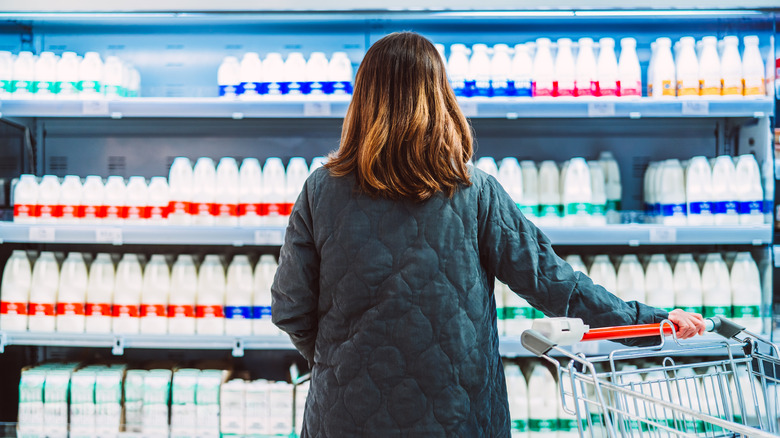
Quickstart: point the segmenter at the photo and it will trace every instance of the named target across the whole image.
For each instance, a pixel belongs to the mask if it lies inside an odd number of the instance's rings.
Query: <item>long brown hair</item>
[[[426,200],[440,191],[451,197],[461,184],[471,185],[467,164],[473,153],[470,125],[460,110],[453,92],[448,83],[444,64],[438,52],[429,40],[413,32],[399,32],[385,36],[370,47],[357,72],[354,93],[344,121],[339,149],[333,153],[325,166],[333,176],[345,176],[353,172],[361,189],[374,196],[396,199]]]

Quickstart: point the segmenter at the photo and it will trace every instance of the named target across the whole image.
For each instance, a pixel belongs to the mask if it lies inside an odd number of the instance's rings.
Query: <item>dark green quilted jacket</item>
[[[667,317],[667,313],[635,302],[624,302],[573,269],[555,254],[547,237],[521,214],[514,202],[495,179],[474,168],[471,186],[459,189],[451,199],[440,194],[423,203],[374,199],[360,192],[353,176],[334,178],[322,167],[309,177],[293,209],[272,290],[272,321],[289,334],[295,346],[313,367],[311,386],[305,407],[304,437],[509,437],[510,427],[505,381],[498,346],[496,305],[492,289],[496,277],[546,315],[578,317],[593,327],[657,322]]]

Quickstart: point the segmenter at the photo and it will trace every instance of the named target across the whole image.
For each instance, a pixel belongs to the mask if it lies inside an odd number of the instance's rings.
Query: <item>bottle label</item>
[[[225,318],[228,319],[252,319],[252,306],[225,306],[224,310]]]
[[[528,217],[529,216],[533,217],[537,215],[537,206],[535,205],[527,205],[519,204],[518,202],[518,206],[521,212],[524,215]]]
[[[602,216],[606,214],[607,208],[607,204],[592,204],[591,207],[591,214],[596,215],[600,215]]]
[[[712,203],[707,201],[702,202],[691,202],[687,205],[689,205],[689,214],[694,215],[712,215]]]
[[[167,317],[166,306],[162,304],[142,304],[140,308],[140,316],[143,317],[155,316],[158,317]]]
[[[557,428],[557,419],[529,419],[529,430],[532,432],[555,432]]]
[[[106,214],[106,206],[101,206],[85,205],[80,207],[80,217],[90,219],[95,219],[104,218]]]
[[[113,317],[139,317],[140,309],[140,305],[131,305],[113,304]]]
[[[127,212],[124,217],[130,219],[148,219],[148,208],[144,206],[125,206]]]
[[[513,91],[513,95],[521,97],[531,97],[533,94],[533,87],[531,79],[523,79],[517,80],[511,81],[509,86]]]
[[[168,318],[185,317],[195,317],[195,307],[192,305],[174,305],[172,304],[168,306]]]
[[[680,216],[686,216],[686,204],[662,204],[661,207],[661,215],[665,217]]]
[[[497,315],[497,319],[502,320],[508,319],[507,318],[506,309],[503,307],[497,307],[496,310]]]
[[[598,89],[598,81],[588,81],[580,85],[580,82],[575,83],[575,92],[576,96],[584,97],[591,96],[596,96]]]
[[[190,202],[182,201],[170,201],[168,208],[169,214],[189,214],[191,210]]]
[[[68,218],[72,219],[81,217],[79,214],[80,210],[79,206],[75,205],[61,205],[61,211],[58,217],[64,218]]]
[[[566,205],[566,215],[587,215],[592,214],[593,208],[592,204],[588,203],[570,203]]]
[[[255,82],[241,82],[236,89],[236,94],[242,95],[246,94],[251,95],[257,95],[257,87]]]
[[[73,95],[77,93],[78,89],[78,82],[58,82],[56,86],[57,88],[57,93],[61,95]]]
[[[577,425],[577,420],[572,418],[568,419],[562,419],[558,418],[558,431],[570,432],[578,430]]]
[[[696,84],[688,83],[682,80],[677,80],[677,96],[699,96],[699,88],[698,83]]]
[[[29,81],[17,80],[13,82],[13,89],[15,93],[34,93],[34,81]]]
[[[56,210],[57,205],[38,205],[36,208],[36,217],[47,218],[53,218]]]
[[[28,311],[28,304],[21,302],[16,302],[0,301],[0,315],[27,315]]]
[[[759,214],[763,214],[763,200],[756,200],[758,201],[737,202],[737,208],[738,214],[744,215]]]
[[[714,214],[737,214],[737,202],[733,201],[720,201],[712,203],[712,205]]]
[[[112,305],[108,303],[87,303],[85,312],[86,316],[104,316],[109,317],[113,315]]]
[[[704,306],[702,316],[706,318],[710,317],[719,316],[728,318],[732,318],[732,307],[729,305],[725,306]]]
[[[743,85],[741,79],[733,80],[735,81],[722,79],[721,81],[722,95],[725,96],[739,96],[743,95]]]
[[[351,81],[338,81],[334,83],[334,87],[333,94],[353,94],[353,87]]]
[[[695,313],[700,314],[704,311],[703,310],[702,306],[676,306],[678,307],[682,310],[689,313]]]
[[[560,216],[560,205],[556,204],[555,205],[549,204],[541,204],[539,211],[539,217],[554,216]]]
[[[504,319],[512,320],[535,319],[535,309],[531,307],[504,307]]]
[[[252,319],[259,320],[270,320],[272,315],[271,306],[252,306]]]
[[[190,215],[197,216],[208,216],[212,215],[212,212],[215,204],[211,203],[201,203],[191,202],[190,205]]]
[[[676,88],[674,83],[670,80],[663,80],[662,82],[661,80],[662,90],[660,90],[660,95],[663,96],[669,96],[674,97],[676,94]]]
[[[106,95],[109,96],[116,96],[123,97],[127,94],[126,93],[123,87],[119,85],[107,85],[105,88]]]
[[[15,91],[14,86],[14,81],[10,80],[0,80],[0,90],[2,90],[7,93],[12,93]]]
[[[235,217],[239,216],[238,208],[238,204],[216,204],[212,204],[213,208],[211,212],[212,215],[218,217]]]
[[[34,83],[34,87],[37,93],[42,94],[52,94],[56,93],[55,82],[49,81],[37,81]]]
[[[293,84],[297,89],[299,93],[304,95],[308,95],[312,93],[312,86],[313,82],[305,81],[301,82],[296,82]]]
[[[32,218],[36,217],[36,206],[27,204],[15,204],[14,207],[14,218]]]
[[[515,420],[511,420],[511,429],[512,431],[521,432],[527,432],[529,429],[528,421],[524,419],[513,419]]]
[[[289,216],[291,213],[293,204],[289,203],[269,203],[264,205],[264,210],[262,215],[275,216]]]
[[[29,315],[34,316],[55,316],[55,305],[52,303],[36,303],[30,302],[28,309]]]
[[[261,216],[262,214],[264,204],[258,203],[251,203],[247,204],[238,204],[238,215],[241,216],[255,216],[253,215]]]
[[[196,318],[224,318],[223,306],[215,305],[199,305],[195,307]]]
[[[621,201],[612,199],[612,200],[608,199],[606,203],[606,210],[609,211],[620,211],[621,205]]]
[[[110,205],[105,207],[106,212],[104,217],[110,219],[122,219],[127,217],[127,207],[121,206]]]
[[[241,93],[239,91],[239,86],[233,85],[219,85],[219,95],[220,97],[231,96],[235,96]]]
[[[494,96],[506,96],[510,95],[509,81],[505,79],[498,80],[490,80],[489,85],[491,92],[490,94]]]
[[[752,306],[746,306],[734,305],[732,309],[734,318],[760,318],[760,306],[756,305]]]
[[[573,97],[575,94],[575,85],[573,82],[565,83],[557,81],[553,81],[553,95],[559,97]]]
[[[147,218],[154,219],[168,219],[170,209],[166,206],[151,206],[147,207],[148,211]]]
[[[99,93],[102,91],[100,81],[80,81],[78,87],[79,90],[83,92],[92,92]]]
[[[534,81],[532,84],[532,92],[533,96],[538,97],[552,97],[554,92],[554,85],[552,81]]]
[[[598,86],[598,96],[609,97],[614,97],[619,95],[619,87],[617,82],[603,82],[599,81]]]
[[[773,201],[771,200],[764,200],[763,203],[763,213],[766,214],[772,214],[773,208]]]
[[[699,81],[700,95],[703,96],[721,96],[721,85],[719,81],[709,81],[702,79]]]
[[[766,94],[764,80],[763,78],[755,78],[751,79],[743,79],[743,90],[744,96],[762,96]]]
[[[618,81],[620,93],[620,96],[627,97],[633,97],[631,96],[642,97],[642,86],[640,81],[630,82]]]
[[[85,315],[84,303],[68,303],[58,302],[56,307],[56,311],[57,315]]]

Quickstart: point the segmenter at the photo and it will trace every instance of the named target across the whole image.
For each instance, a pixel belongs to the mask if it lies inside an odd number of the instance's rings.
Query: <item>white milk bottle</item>
[[[13,63],[13,83],[12,88],[14,91],[14,98],[19,98],[24,99],[33,97],[35,80],[35,59],[31,51],[20,51]]]
[[[100,222],[101,218],[105,216],[104,201],[104,185],[101,177],[94,175],[88,175],[85,180],[82,191],[82,198],[81,203],[82,207],[81,222],[88,224],[96,224]]]
[[[239,174],[239,225],[247,227],[253,227],[262,225],[262,195],[263,197],[262,172],[260,162],[255,158],[245,158],[242,162]]]
[[[104,223],[109,224],[122,224],[127,215],[127,191],[124,180],[121,176],[109,176],[104,187],[105,210]]]
[[[628,37],[620,39],[621,51],[618,65],[619,93],[622,97],[642,97],[641,67],[636,52],[636,39]]]
[[[239,82],[238,93],[242,98],[250,100],[258,97],[263,94],[261,85],[263,73],[262,62],[257,52],[248,52],[243,55],[239,69]],[[220,76],[226,82],[219,81],[220,89],[220,95],[229,95],[228,91],[231,86],[228,81],[231,73],[231,67],[226,67],[226,71],[222,71],[221,65],[218,77],[221,70],[224,76]],[[221,93],[223,85],[225,88],[225,94]]]
[[[219,97],[234,98],[239,94],[239,88],[241,67],[237,58],[233,56],[226,56],[223,60],[218,69],[217,75],[217,79],[219,90]]]
[[[517,159],[513,157],[508,157],[501,160],[498,172],[498,180],[519,208],[522,210],[523,206],[523,177],[520,165]]]
[[[447,62],[447,67],[449,78],[451,82],[453,90],[457,96],[466,96],[466,82],[469,72],[469,57],[468,59],[469,49],[463,44],[454,44],[450,46],[450,56]]]
[[[472,47],[472,54],[469,61],[469,65],[467,83],[474,96],[490,96],[491,63],[488,54],[488,47],[484,44],[474,44]]]
[[[648,84],[649,96],[656,98],[673,97],[676,95],[676,68],[671,48],[671,40],[666,37],[661,37],[656,40],[656,52],[653,64],[652,78],[652,82]]]
[[[79,66],[79,86],[80,94],[83,99],[91,99],[100,98],[103,93],[103,85],[101,82],[103,78],[103,63],[98,52],[86,52]]]
[[[224,310],[225,296],[225,272],[218,255],[208,254],[199,268],[197,285],[196,308],[196,333],[200,334],[219,335],[224,334],[225,326]]]
[[[126,189],[126,209],[127,213],[125,219],[125,223],[133,225],[140,225],[145,223],[148,216],[149,195],[147,183],[145,178],[140,176],[130,176]]]
[[[435,42],[434,46],[438,53],[442,61],[446,63],[445,48],[444,44],[436,43]]]
[[[286,224],[291,213],[293,206],[301,192],[305,183],[309,173],[308,166],[304,158],[300,157],[292,157],[288,163],[286,175],[286,195],[284,215],[286,216],[285,222]]]
[[[714,220],[716,225],[735,225],[739,223],[737,203],[736,183],[737,185],[736,171],[732,157],[724,155],[716,158],[712,173],[712,193]]]
[[[677,262],[674,268],[673,276],[675,297],[674,302],[675,307],[690,312],[701,314],[703,302],[701,276],[698,266],[691,253],[679,254]]]
[[[494,178],[498,178],[498,168],[495,161],[493,157],[480,157],[476,163],[476,167]]]
[[[728,268],[720,253],[711,253],[707,255],[705,263],[702,270],[703,314],[704,318],[716,316],[727,318],[732,318],[732,301],[730,283],[730,276]]]
[[[225,333],[231,335],[252,335],[252,308],[254,291],[253,288],[254,284],[252,268],[246,255],[236,255],[228,267],[227,274],[225,305]]]
[[[301,86],[306,80],[306,62],[301,52],[291,52],[288,56],[285,62],[284,67],[285,84],[287,84],[286,90],[282,89],[282,94],[288,94],[301,95]]]
[[[59,222],[65,224],[76,224],[80,222],[81,214],[80,214],[82,199],[82,194],[83,190],[81,181],[79,177],[75,175],[66,175],[61,185],[60,191],[60,195],[58,203],[59,213]]]
[[[686,171],[686,195],[688,222],[689,225],[710,225],[714,224],[714,217],[712,213],[712,174],[709,162],[705,156],[695,156],[690,159]]]
[[[646,304],[668,311],[674,310],[674,282],[672,269],[664,254],[653,254],[650,258],[645,275],[645,282]]]
[[[644,174],[643,183],[644,210],[649,219],[649,222],[655,222],[655,193],[653,185],[654,183],[655,177],[659,164],[658,162],[649,162]]]
[[[30,294],[32,274],[30,262],[25,251],[21,250],[14,250],[6,263],[3,271],[2,282],[0,286],[0,331],[26,331],[28,327],[28,307]]]
[[[125,80],[124,75],[125,70],[121,60],[115,56],[108,56],[105,62],[102,81],[103,85],[103,91],[106,97],[110,99],[114,99],[124,97],[125,94],[124,85]]]
[[[14,215],[14,222],[21,223],[35,223],[38,212],[38,204],[39,188],[35,176],[30,174],[22,174],[13,189]]]
[[[717,46],[717,38],[713,36],[706,36],[702,38],[702,48],[699,63],[699,78],[700,96],[708,97],[721,96],[721,64]]]
[[[590,225],[590,221],[592,212],[592,202],[591,179],[589,167],[584,158],[576,157],[570,160],[563,177],[564,183],[562,189],[562,202],[564,210],[563,225],[578,226]]]
[[[168,301],[170,290],[170,271],[164,256],[160,254],[154,254],[144,268],[141,296],[140,319],[140,332],[151,334],[163,334],[167,333],[168,325],[167,315]]]
[[[533,319],[542,318],[543,314],[531,306],[528,302],[513,291],[508,286],[504,286],[504,306],[505,311],[504,318],[504,328],[506,336],[520,336],[522,332],[532,327]]]
[[[240,190],[239,183],[239,172],[238,165],[235,159],[231,157],[223,157],[220,160],[216,170],[216,193],[215,224],[225,226],[238,226],[238,214],[239,194]]]
[[[573,270],[581,272],[587,276],[588,275],[588,271],[582,259],[579,255],[568,255],[565,260],[571,266]]]
[[[266,160],[263,170],[263,207],[264,225],[271,226],[285,226],[289,217],[285,215],[286,187],[286,179],[284,166],[280,158],[276,157],[271,157]]]
[[[28,329],[32,332],[55,332],[55,305],[57,301],[57,295],[59,287],[59,268],[53,252],[46,251],[42,251],[33,265],[30,293],[30,301],[28,309],[29,316]]]
[[[617,294],[617,277],[614,266],[610,260],[608,255],[596,255],[589,270],[589,276],[595,284],[600,285],[613,294]]]
[[[511,438],[527,438],[529,431],[528,425],[529,405],[529,398],[527,384],[525,379],[519,367],[515,364],[506,364],[504,369],[508,398],[511,426]]]
[[[197,289],[197,273],[195,265],[191,255],[180,254],[173,266],[171,278],[171,284],[168,309],[168,333],[173,334],[195,334],[195,328],[196,324],[195,317],[195,308]]]
[[[536,52],[533,63],[533,97],[550,97],[554,96],[554,81],[555,71],[553,59],[551,51],[551,41],[547,38],[540,38],[536,40]]]
[[[353,72],[352,63],[345,52],[334,52],[329,63],[328,73],[329,81],[333,82],[333,94],[352,94],[353,88],[352,84]]]
[[[570,376],[568,374],[559,379],[558,384],[557,409],[558,427],[557,438],[576,438],[580,437],[576,415],[565,411],[568,409],[574,409],[574,405],[575,401],[573,397],[572,384]],[[566,409],[564,408],[563,400],[561,396],[560,385],[565,395]],[[580,413],[584,413],[584,402],[579,402]],[[588,424],[586,419],[585,424]]]
[[[617,272],[616,285],[616,295],[625,301],[638,301],[644,303],[646,299],[644,271],[642,266],[635,254],[628,254],[623,256]]]
[[[607,224],[607,202],[605,186],[605,178],[602,167],[599,162],[589,160],[588,165],[590,176],[591,200],[592,207],[590,221],[590,225],[597,226],[603,226]]]
[[[312,159],[309,171],[310,176],[316,170],[321,167],[322,167],[327,163],[328,159],[327,157],[321,156],[317,156]]]
[[[141,298],[143,279],[142,269],[136,254],[124,254],[117,267],[115,278],[114,294],[113,299],[113,315],[112,328],[114,333],[123,334],[130,334],[139,333],[140,328],[139,321]]]
[[[743,80],[742,61],[739,51],[739,37],[731,35],[723,38],[724,45],[722,50],[721,67],[722,95],[733,98],[743,95]]]
[[[66,258],[61,268],[56,315],[56,330],[60,332],[81,333],[85,332],[85,309],[87,285],[88,281],[87,268],[81,253],[71,251]]]
[[[207,157],[202,157],[197,160],[193,171],[192,202],[191,212],[193,225],[215,225],[215,217],[212,213],[214,208],[216,193],[216,171],[214,163],[212,159]]]
[[[59,202],[61,189],[59,179],[54,175],[44,175],[39,185],[38,198],[37,219],[36,223],[47,224],[55,223],[59,218]]]
[[[53,52],[43,51],[39,56],[35,64],[35,77],[34,88],[37,98],[41,98],[45,99],[54,97],[56,91],[56,71],[57,59]]]
[[[740,224],[750,224],[755,225],[764,223],[763,207],[764,195],[759,167],[754,155],[750,154],[744,154],[739,156],[736,166],[736,171],[735,176],[736,182],[734,188]]]
[[[599,43],[600,47],[597,66],[597,75],[599,83],[599,95],[607,97],[619,96],[619,68],[614,49],[615,47],[615,41],[611,38],[600,38]]]
[[[493,55],[490,62],[490,83],[491,95],[496,96],[506,96],[510,94],[509,87],[509,83],[512,63],[509,46],[505,44],[497,44],[493,46]]]
[[[148,198],[148,204],[147,223],[155,225],[163,225],[167,223],[169,214],[170,195],[169,188],[166,178],[157,176],[151,178],[148,188],[149,197]]]
[[[559,394],[555,380],[548,368],[540,363],[536,363],[530,375],[528,382],[528,395],[533,394],[532,399],[534,403],[529,403],[529,429],[531,438],[556,438],[557,408]]]
[[[744,88],[743,92],[744,96],[754,98],[761,98],[766,95],[765,68],[759,49],[759,38],[755,35],[749,35],[744,37],[744,53],[742,67],[742,73]]]
[[[529,47],[525,44],[515,44],[514,49],[515,53],[512,59],[511,72],[510,80],[513,85],[514,95],[521,97],[528,97],[532,96],[532,87],[533,61],[529,53]]]
[[[169,173],[168,181],[170,193],[169,220],[172,225],[189,225],[192,220],[190,214],[192,198],[193,173],[192,164],[187,157],[176,157],[171,166]]]
[[[576,64],[576,71],[575,82],[576,96],[585,97],[595,96],[598,90],[597,70],[597,66],[593,48],[594,43],[591,38],[581,38],[578,40],[579,48]]]
[[[662,224],[666,225],[687,225],[686,209],[685,184],[684,173],[680,161],[675,159],[665,161],[661,171],[661,189],[659,195],[661,203]]]
[[[312,52],[306,66],[306,89],[302,90],[304,94],[321,95],[323,94],[323,84],[329,81],[328,74],[328,61],[326,55],[322,52]]]
[[[268,94],[277,96],[281,94],[281,83],[285,82],[284,71],[284,62],[280,53],[272,52],[267,54],[262,63],[263,67],[263,81],[262,85],[263,89],[268,88]]]
[[[90,267],[89,272],[86,295],[85,328],[87,333],[110,333],[112,329],[112,313],[113,294],[115,283],[115,273],[113,261],[108,253],[99,253],[93,261]]]
[[[681,45],[676,67],[677,96],[682,97],[695,97],[699,95],[699,65],[695,49],[695,41],[693,37],[686,36],[680,39]]]
[[[538,214],[538,224],[544,226],[555,226],[560,225],[560,216],[561,202],[559,184],[560,179],[557,165],[554,161],[548,160],[542,162],[539,171],[538,185],[539,191],[539,202],[540,206]]]
[[[0,98],[6,99],[12,97],[13,87],[13,66],[14,60],[11,52],[5,51],[0,51]]]
[[[254,275],[254,291],[252,315],[253,326],[252,330],[254,335],[278,335],[281,331],[271,322],[271,287],[278,265],[273,255],[266,254],[261,256],[255,268]]]
[[[538,216],[539,208],[539,179],[536,165],[533,161],[525,160],[520,163],[523,177],[523,207],[520,209],[527,218],[533,221]]]
[[[750,253],[751,252],[739,252],[731,268],[730,280],[734,322],[743,326],[748,330],[754,333],[762,333],[762,315],[761,308],[762,304],[761,283],[758,268]]]
[[[561,97],[571,97],[575,95],[575,82],[576,74],[574,58],[572,52],[572,41],[568,38],[561,38],[557,40],[558,49],[555,64],[555,79],[554,83],[555,95]]]

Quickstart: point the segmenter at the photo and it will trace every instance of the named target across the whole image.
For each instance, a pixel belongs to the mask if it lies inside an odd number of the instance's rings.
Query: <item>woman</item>
[[[683,339],[703,331],[702,317],[677,310],[670,313],[635,302],[625,303],[570,267],[553,252],[549,239],[527,220],[495,179],[468,165],[473,153],[470,128],[447,81],[444,64],[431,42],[415,33],[388,34],[369,49],[357,73],[354,95],[344,122],[340,146],[326,165],[308,179],[292,211],[273,288],[272,321],[285,331],[312,367],[311,388],[306,402],[303,435],[312,437],[401,436],[450,437],[509,436],[509,416],[503,369],[499,354],[493,286],[496,277],[546,315],[579,317],[592,327],[659,322],[667,317],[679,325]]]

